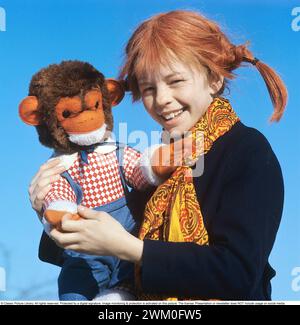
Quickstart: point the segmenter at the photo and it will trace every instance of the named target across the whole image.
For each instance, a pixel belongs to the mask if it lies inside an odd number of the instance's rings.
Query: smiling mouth
[[[180,116],[186,109],[185,107],[184,107],[179,110],[171,112],[171,113],[159,115],[166,121],[170,121],[175,118]]]

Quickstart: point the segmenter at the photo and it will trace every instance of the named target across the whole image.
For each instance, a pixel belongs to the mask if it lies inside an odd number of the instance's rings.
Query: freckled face
[[[138,79],[138,83],[143,103],[147,111],[151,116],[155,120],[164,128],[173,135],[180,135],[192,128],[206,111],[212,100],[211,94],[215,92],[211,87],[207,79],[206,69],[204,67],[195,69],[192,69],[178,61],[174,61],[171,66],[161,66],[155,75],[142,76]]]

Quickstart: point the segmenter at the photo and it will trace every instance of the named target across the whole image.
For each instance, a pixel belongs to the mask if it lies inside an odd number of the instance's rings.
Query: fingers
[[[33,192],[38,185],[41,188],[46,186],[58,180],[62,171],[62,169],[60,168],[55,168],[53,169],[48,171],[43,173],[44,174],[40,174],[36,181],[31,183],[29,189],[29,193],[33,193]]]
[[[31,182],[28,190],[32,207],[36,210],[40,211],[42,204],[42,202],[47,194],[51,188],[51,183],[52,183],[60,179],[60,175],[65,169],[60,163],[60,159],[58,158],[52,160],[41,166],[37,174],[33,178]]]
[[[49,185],[38,192],[36,193],[34,192],[30,197],[30,201],[33,209],[37,211],[39,213],[41,213],[43,202],[45,197],[50,190],[51,189],[51,185]]]
[[[65,232],[70,232],[68,233],[75,232],[79,232],[85,228],[83,227],[87,226],[80,220],[72,220],[72,215],[70,214],[65,214],[62,218],[61,229]]]
[[[33,178],[30,184],[29,191],[32,192],[38,182],[41,186],[46,185],[41,182],[52,178],[51,180],[53,183],[53,179],[60,175],[62,172],[66,170],[65,167],[57,163],[53,166],[52,162],[51,160],[51,164],[45,163],[47,164],[42,165],[37,173]]]
[[[36,181],[40,176],[40,175],[45,173],[43,172],[47,172],[49,169],[53,169],[55,167],[59,167],[61,162],[60,158],[56,158],[48,161],[41,166],[36,174],[33,178],[30,185],[36,182]]]
[[[97,219],[101,218],[101,214],[103,214],[103,212],[99,211],[97,211],[83,207],[84,206],[78,206],[78,212],[80,216],[86,219]]]
[[[51,184],[54,182],[59,180],[60,176],[61,175],[57,175],[48,177],[45,178],[41,175],[37,182],[32,184],[29,188],[29,190],[28,192],[32,202],[40,192],[47,190],[46,194],[47,193],[51,187]],[[43,198],[45,195],[42,197]]]
[[[35,190],[30,195],[30,201],[33,208],[37,211],[41,211],[43,202],[45,197],[47,194],[51,189],[51,184],[47,185],[47,186],[40,188],[40,186],[36,186]]]
[[[37,192],[39,192],[54,182],[59,180],[61,171],[61,169],[56,169],[46,173],[44,174],[40,174],[39,178],[37,178],[35,182],[33,182],[30,184],[28,192],[30,197],[32,196],[36,196],[37,194]]]
[[[43,200],[44,198],[51,188],[51,184],[46,183],[41,186],[37,184],[35,188],[31,194],[30,195],[30,199],[33,201],[31,202],[35,202],[35,200]]]
[[[61,228],[63,231],[70,232],[83,232],[85,228],[86,230],[87,224],[87,220],[99,220],[99,216],[101,218],[104,213],[105,212],[95,211],[87,208],[81,207],[81,210],[78,206],[78,213],[79,213],[79,210],[84,212],[82,213],[84,214],[66,214],[62,217],[62,223]]]
[[[71,220],[72,216],[72,214],[70,213],[68,213],[64,215],[63,216],[61,220],[63,222],[67,222],[65,221]]]
[[[67,220],[62,222],[61,227],[62,231],[68,233],[78,233],[84,229],[85,225],[80,221]]]
[[[65,245],[64,248],[68,250],[73,250],[78,252],[82,252],[83,251],[80,246],[79,244],[73,244],[69,245]]]
[[[54,228],[49,233],[51,238],[55,241],[58,246],[65,248],[68,246],[76,244],[78,244],[80,240],[80,234],[78,233],[63,233]]]

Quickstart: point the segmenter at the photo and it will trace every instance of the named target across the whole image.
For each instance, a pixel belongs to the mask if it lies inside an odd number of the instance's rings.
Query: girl
[[[216,23],[195,12],[185,11],[173,11],[155,16],[140,25],[129,40],[126,49],[126,60],[119,76],[125,79],[135,101],[141,99],[147,111],[171,136],[179,136],[190,129],[196,142],[201,142],[199,133],[204,135],[203,149],[191,158],[194,163],[204,158],[204,172],[200,176],[195,174],[195,169],[186,166],[178,167],[171,177],[158,187],[146,204],[144,215],[138,239],[131,235],[106,212],[95,212],[85,208],[79,208],[79,213],[87,220],[71,221],[66,215],[62,227],[64,234],[52,229],[51,236],[60,247],[100,255],[111,255],[136,263],[136,282],[144,299],[146,293],[162,299],[171,295],[181,299],[271,300],[271,279],[275,274],[268,261],[281,218],[283,203],[283,181],[280,166],[267,140],[256,130],[242,124],[228,100],[221,97],[229,79],[234,78],[233,71],[244,64],[253,65],[259,71],[265,82],[274,107],[271,121],[279,121],[285,109],[287,98],[287,91],[282,81],[270,67],[253,56],[246,45],[233,45]],[[34,208],[39,209],[41,194],[55,173],[55,168],[46,166],[46,170],[37,174],[30,188],[31,198]]]

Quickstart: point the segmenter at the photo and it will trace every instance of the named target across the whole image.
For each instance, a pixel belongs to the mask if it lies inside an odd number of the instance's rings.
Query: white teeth
[[[174,112],[171,113],[163,116],[164,118],[164,119],[168,120],[172,119],[177,116],[183,112],[182,108],[181,110],[178,111],[174,113]]]
[[[168,120],[173,118],[176,116],[174,115],[176,114],[173,113],[169,114],[165,116],[163,117]]]

